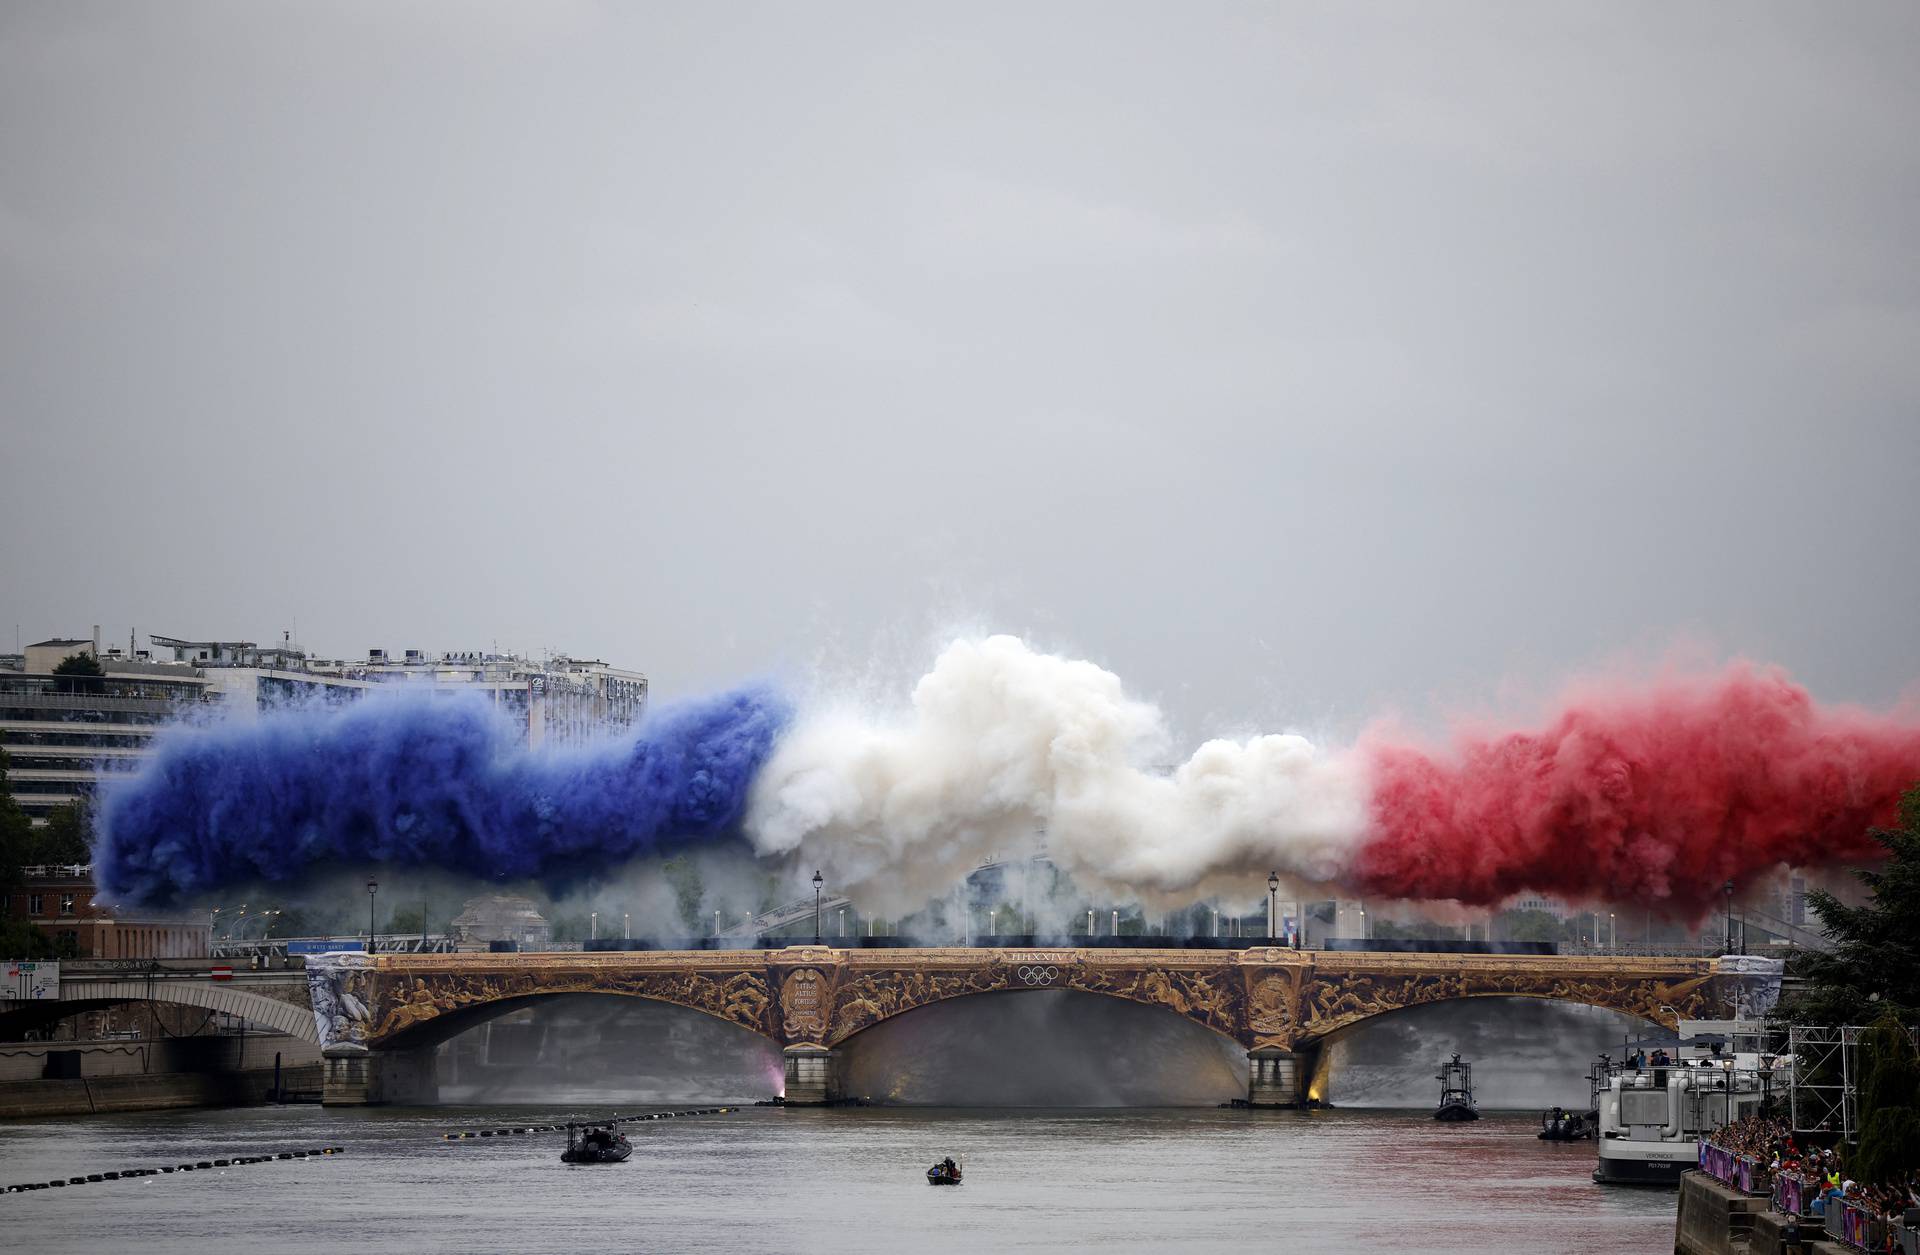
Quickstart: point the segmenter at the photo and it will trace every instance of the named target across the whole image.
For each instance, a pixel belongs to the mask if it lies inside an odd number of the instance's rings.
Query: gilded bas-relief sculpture
[[[1742,998],[1751,1002],[1778,973],[1746,970],[1732,960],[1656,957],[1406,954],[1344,952],[1061,949],[1024,951],[975,949],[845,950],[818,946],[761,951],[316,956],[309,964],[309,991],[323,1044],[336,1049],[373,1049],[431,1041],[453,1013],[562,993],[604,993],[663,1001],[715,1016],[784,1045],[833,1046],[872,1026],[930,1003],[981,993],[1061,988],[1099,994],[1166,1009],[1255,1049],[1302,1047],[1377,1015],[1431,1002],[1480,997],[1536,997],[1588,1004],[1662,1023],[1729,1016]]]

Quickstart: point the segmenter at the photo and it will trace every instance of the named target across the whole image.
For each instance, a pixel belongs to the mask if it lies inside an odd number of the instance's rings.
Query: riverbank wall
[[[82,1079],[0,1082],[0,1119],[66,1116],[175,1109],[264,1105],[275,1077],[272,1069],[221,1073],[163,1073]],[[281,1082],[288,1090],[318,1092],[324,1080],[320,1065],[281,1069]]]
[[[1793,1247],[1786,1242],[1788,1217],[1771,1210],[1768,1198],[1751,1196],[1726,1186],[1697,1170],[1684,1174],[1679,1185],[1674,1244],[1675,1255],[1860,1255],[1846,1246],[1826,1239],[1817,1222],[1802,1221],[1801,1244]]]
[[[33,1042],[0,1044],[0,1119],[260,1104],[266,1101],[278,1060],[283,1090],[318,1093],[323,1083],[323,1065],[316,1045],[282,1034],[248,1033],[169,1038]]]

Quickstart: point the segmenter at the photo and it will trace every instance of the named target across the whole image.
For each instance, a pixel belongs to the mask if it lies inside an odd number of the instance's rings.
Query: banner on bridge
[[[59,996],[59,965],[57,961],[35,962],[7,961],[5,971],[4,993],[0,996],[25,1000],[57,1000]]]

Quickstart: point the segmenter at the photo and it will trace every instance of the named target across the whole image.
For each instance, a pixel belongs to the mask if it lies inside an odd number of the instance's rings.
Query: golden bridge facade
[[[1240,950],[1148,949],[850,949],[803,945],[767,950],[395,955],[333,954],[309,958],[307,973],[316,1031],[328,1061],[326,1101],[336,1104],[421,1100],[432,1087],[433,1046],[466,1029],[554,994],[597,994],[653,1000],[704,1013],[771,1040],[785,1055],[787,1102],[810,1105],[841,1100],[839,1059],[851,1038],[932,1003],[979,995],[1068,990],[1126,1000],[1186,1018],[1241,1045],[1248,1053],[1248,1102],[1257,1105],[1301,1104],[1321,1044],[1372,1018],[1419,1005],[1469,998],[1540,998],[1604,1008],[1673,1028],[1680,1020],[1727,1019],[1768,1004],[1779,988],[1779,962],[1735,957],[1529,955],[1307,951],[1257,946]]]

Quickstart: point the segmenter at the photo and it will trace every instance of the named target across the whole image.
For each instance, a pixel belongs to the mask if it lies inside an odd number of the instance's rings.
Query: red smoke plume
[[[1699,917],[1732,879],[1738,886],[1782,863],[1805,867],[1874,861],[1883,850],[1866,831],[1891,820],[1899,795],[1920,780],[1920,726],[1851,709],[1818,709],[1805,691],[1777,670],[1736,665],[1714,679],[1668,680],[1629,696],[1581,694],[1541,731],[1461,736],[1445,757],[1373,740],[1363,746],[1373,772],[1373,834],[1357,854],[1357,880],[1370,894],[1494,905],[1525,889],[1578,902],[1642,903],[1670,915]]]

